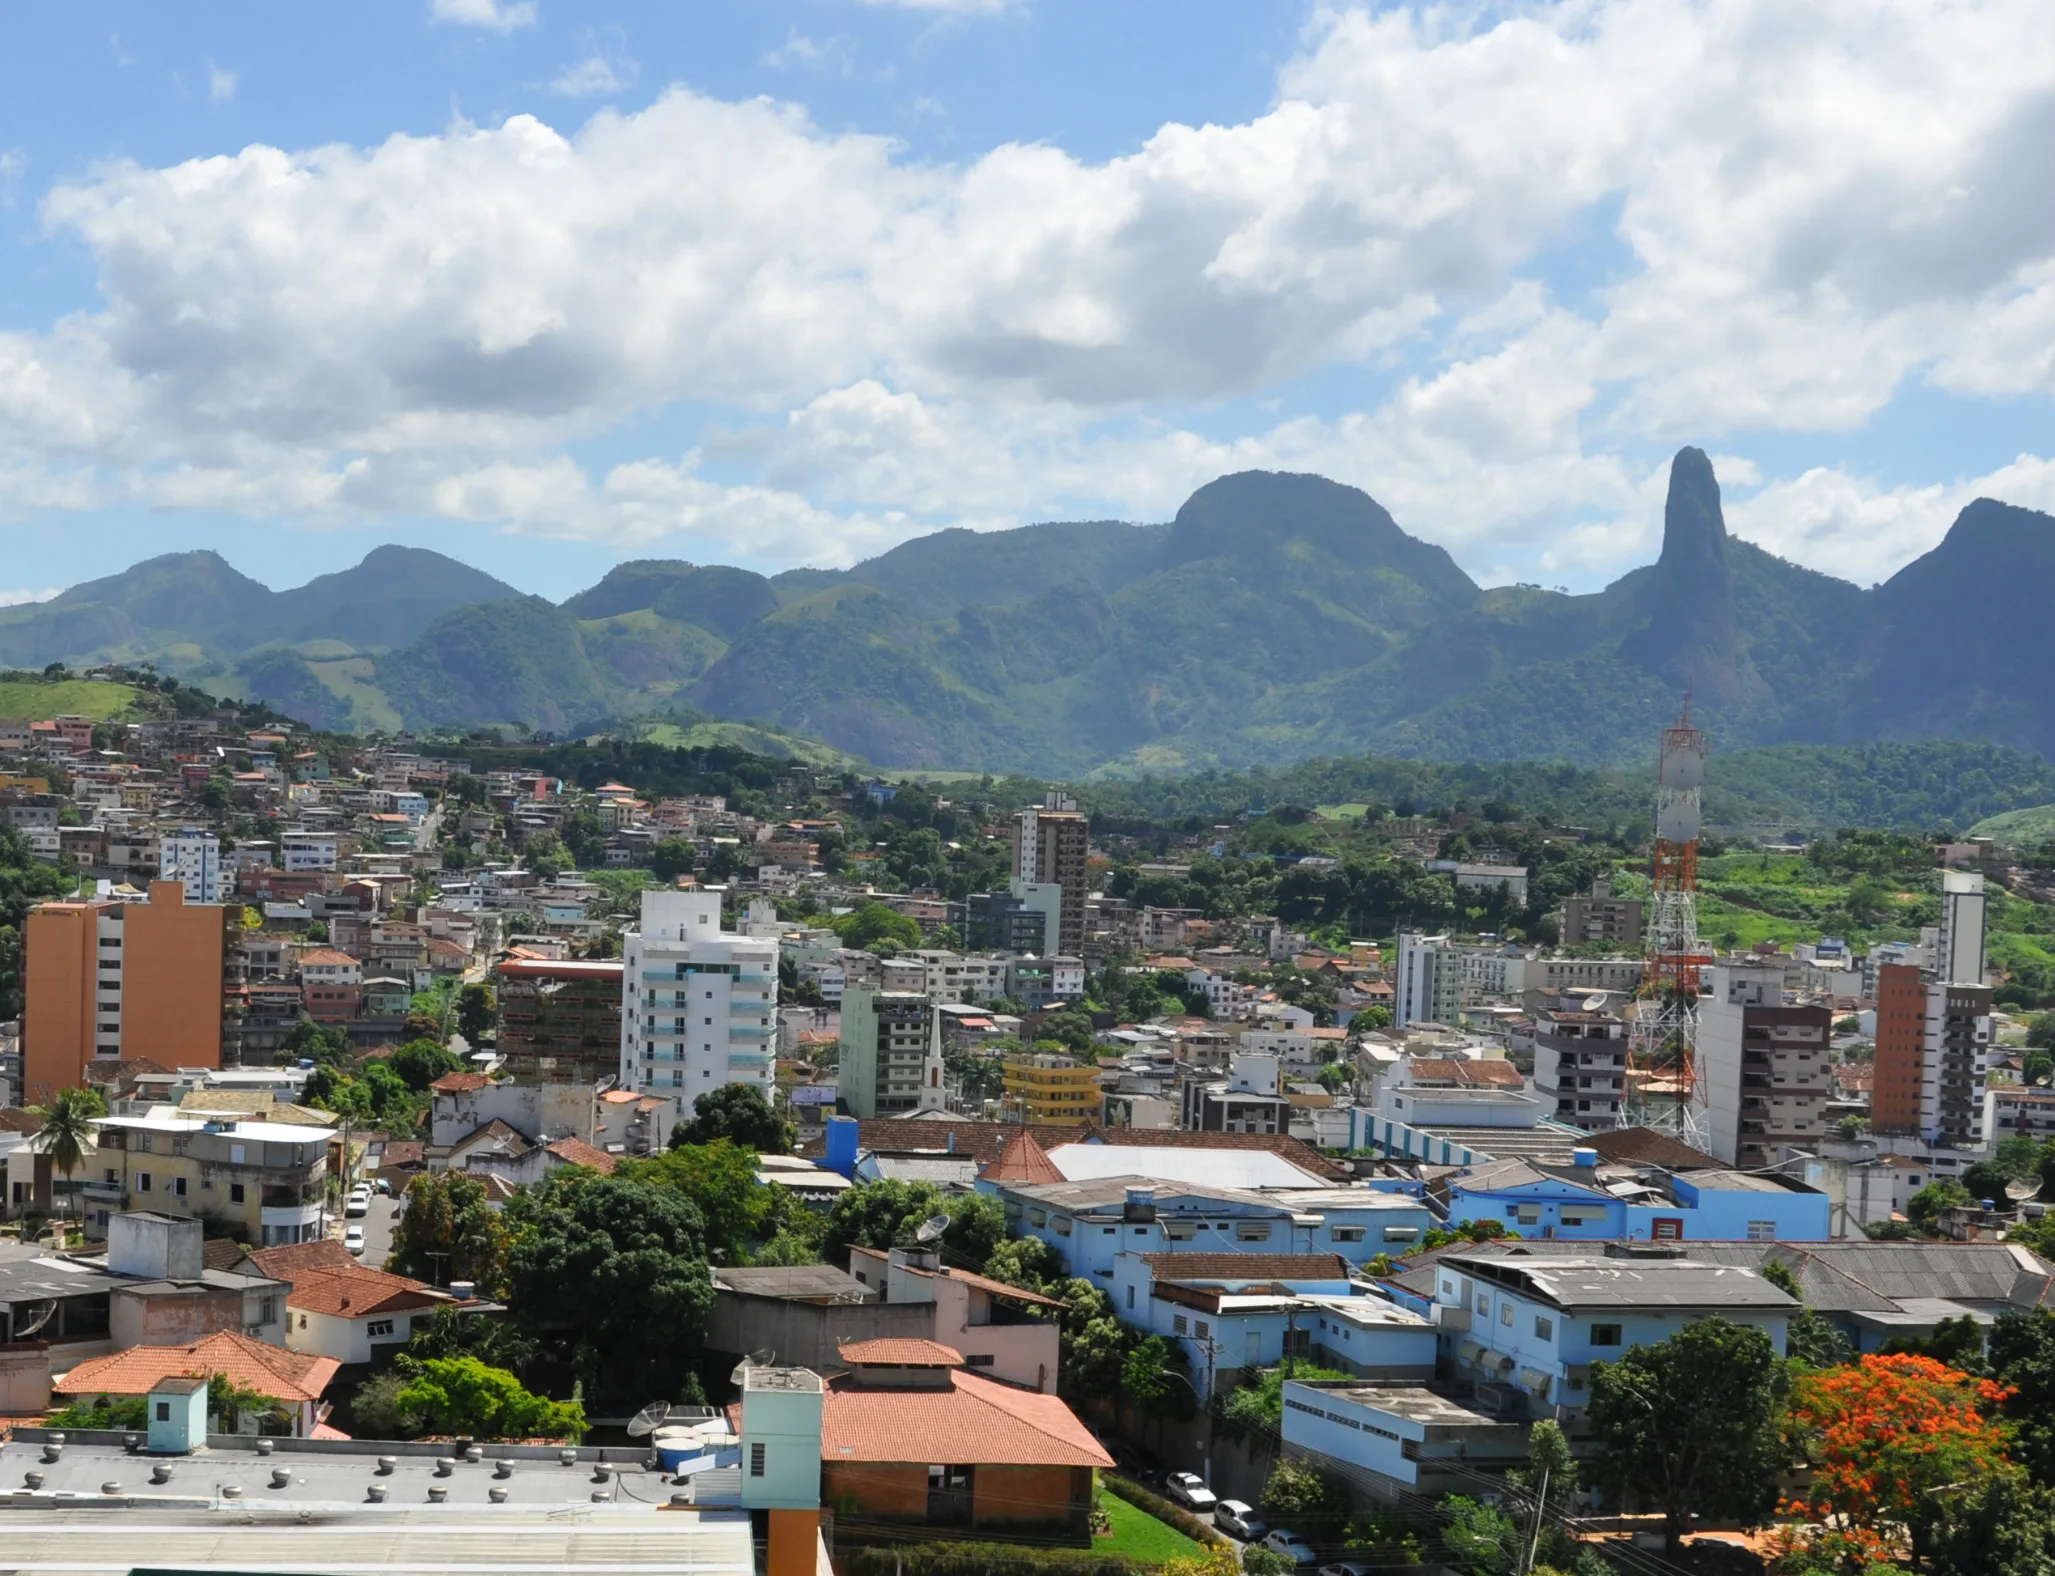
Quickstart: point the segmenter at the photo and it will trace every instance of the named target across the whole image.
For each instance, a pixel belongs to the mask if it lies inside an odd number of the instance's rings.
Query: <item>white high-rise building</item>
[[[222,900],[220,843],[217,835],[209,831],[186,828],[174,833],[165,833],[160,840],[160,878],[167,881],[177,880],[183,884],[186,904],[219,904]]]
[[[775,940],[722,931],[720,894],[656,889],[642,893],[639,925],[623,933],[624,976],[620,1075],[622,1088],[673,1099],[678,1114],[689,1118],[697,1097],[727,1083],[749,1083],[771,1097],[775,1048],[778,944]]]
[[[1982,873],[1950,870],[1942,872],[1942,902],[1935,972],[1940,983],[1979,986],[1984,984],[1986,916],[1987,897]]]
[[[1464,960],[1445,935],[1427,936],[1404,930],[1399,934],[1394,985],[1394,1026],[1402,1028],[1417,1022],[1432,1022],[1454,1027],[1460,1016]]]

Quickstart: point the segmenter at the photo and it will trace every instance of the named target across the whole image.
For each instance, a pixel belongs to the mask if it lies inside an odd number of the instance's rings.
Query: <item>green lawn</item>
[[[1171,1560],[1197,1557],[1204,1552],[1199,1544],[1135,1506],[1101,1489],[1097,1492],[1097,1503],[1109,1516],[1112,1528],[1111,1536],[1093,1538],[1094,1553],[1122,1555],[1140,1563],[1155,1565]]]
[[[99,720],[111,719],[128,711],[134,699],[134,691],[127,685],[108,681],[73,679],[54,682],[10,680],[0,682],[0,721],[16,722],[41,720],[61,715],[80,715]]]

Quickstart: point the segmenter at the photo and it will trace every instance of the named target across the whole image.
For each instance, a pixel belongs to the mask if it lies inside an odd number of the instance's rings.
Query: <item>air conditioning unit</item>
[[[1518,1416],[1524,1411],[1524,1401],[1520,1392],[1512,1386],[1488,1382],[1481,1382],[1474,1385],[1473,1405],[1477,1411],[1494,1416]]]

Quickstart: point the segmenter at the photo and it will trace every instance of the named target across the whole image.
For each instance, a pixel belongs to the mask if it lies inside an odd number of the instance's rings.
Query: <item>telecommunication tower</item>
[[[1696,909],[1697,865],[1702,793],[1709,747],[1706,733],[1690,724],[1688,696],[1678,723],[1662,732],[1649,898],[1646,917],[1644,976],[1630,1044],[1633,1119],[1703,1149],[1708,1136],[1697,1070],[1698,1002],[1704,971],[1713,961],[1698,937]]]

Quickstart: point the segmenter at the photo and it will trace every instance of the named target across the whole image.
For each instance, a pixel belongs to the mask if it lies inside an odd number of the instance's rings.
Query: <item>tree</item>
[[[793,1131],[756,1086],[734,1082],[698,1096],[694,1103],[694,1119],[673,1129],[670,1146],[705,1145],[722,1139],[761,1154],[783,1155],[790,1152]]]
[[[530,1331],[567,1335],[575,1344],[580,1368],[628,1392],[677,1394],[714,1297],[700,1213],[680,1192],[648,1182],[572,1171],[558,1172],[508,1206],[521,1230],[509,1260],[510,1303],[516,1317]]]
[[[930,1183],[887,1179],[844,1190],[831,1210],[825,1244],[829,1259],[845,1262],[852,1245],[884,1250],[911,1239],[916,1228],[926,1219],[940,1214],[948,1220],[940,1245],[947,1263],[979,1270],[1006,1235],[1004,1209],[994,1197],[972,1194],[945,1197]]]
[[[1348,1506],[1348,1493],[1333,1476],[1304,1460],[1287,1458],[1277,1462],[1266,1480],[1260,1498],[1261,1508],[1273,1517],[1289,1518],[1298,1523],[1331,1521],[1345,1514]]]
[[[2055,1490],[2023,1479],[2019,1473],[2003,1473],[1984,1483],[1971,1486],[1953,1502],[1950,1515],[1930,1535],[1928,1549],[1929,1569],[1937,1576],[2046,1576],[2055,1569]]]
[[[1032,1236],[1006,1240],[999,1244],[984,1264],[982,1272],[989,1278],[1039,1294],[1050,1295],[1068,1279],[1066,1266],[1061,1255],[1041,1239]]]
[[[1074,1276],[1055,1293],[1062,1302],[1059,1368],[1059,1390],[1072,1401],[1098,1401],[1117,1394],[1123,1365],[1136,1333],[1117,1318],[1110,1296],[1087,1279]]]
[[[1510,1515],[1465,1496],[1446,1496],[1436,1506],[1447,1519],[1442,1529],[1442,1540],[1451,1557],[1477,1576],[1510,1576],[1521,1566],[1522,1540],[1518,1526]]]
[[[1179,1382],[1189,1364],[1183,1347],[1161,1336],[1146,1336],[1129,1350],[1122,1364],[1120,1390],[1144,1416],[1164,1418],[1190,1415],[1194,1398],[1189,1384]]]
[[[1905,1213],[1909,1221],[1921,1232],[1928,1235],[1935,1234],[1941,1215],[1950,1209],[1970,1207],[1976,1202],[1962,1182],[1953,1178],[1935,1180],[1914,1194],[1907,1202]]]
[[[284,1419],[285,1409],[278,1400],[254,1388],[240,1385],[224,1373],[216,1372],[209,1376],[207,1409],[211,1429],[225,1433],[238,1432],[245,1418],[254,1421],[261,1432],[266,1422],[277,1428]]]
[[[696,847],[690,840],[669,836],[657,842],[651,852],[650,867],[654,875],[667,884],[674,882],[679,875],[688,874],[694,869],[696,860]]]
[[[832,920],[831,925],[846,947],[857,950],[874,950],[880,942],[890,942],[902,947],[917,947],[922,943],[919,927],[915,921],[882,904],[873,901],[861,904],[850,913]]]
[[[423,1038],[409,1041],[393,1052],[387,1063],[411,1091],[424,1092],[437,1078],[462,1069],[463,1062],[442,1044],[432,1039]]]
[[[404,1360],[411,1372],[395,1400],[400,1416],[418,1418],[422,1432],[480,1439],[533,1438],[566,1439],[575,1444],[587,1431],[583,1407],[578,1399],[560,1403],[527,1391],[513,1374],[469,1356]]]
[[[522,1372],[535,1357],[535,1343],[504,1318],[466,1311],[450,1303],[438,1306],[425,1321],[417,1320],[404,1354],[415,1361],[463,1356],[475,1357],[491,1366]]]
[[[1997,1316],[1989,1332],[1987,1358],[1992,1376],[2010,1391],[2002,1406],[2016,1431],[2011,1454],[2041,1483],[2055,1486],[2055,1311],[2039,1308],[2029,1311],[2008,1311]]]
[[[490,1208],[482,1181],[448,1171],[417,1177],[406,1188],[405,1207],[395,1222],[389,1269],[443,1286],[457,1280],[472,1281],[484,1295],[496,1295],[505,1282],[508,1249],[506,1228],[499,1214]]]
[[[1809,1515],[1832,1528],[1869,1535],[1885,1548],[1902,1536],[1912,1549],[1914,1566],[1922,1566],[1932,1534],[1950,1514],[1944,1490],[1984,1482],[2009,1470],[2004,1454],[2008,1430],[1992,1415],[2008,1394],[2002,1385],[1957,1371],[1924,1356],[1871,1354],[1850,1365],[1800,1377],[1791,1391],[1790,1422],[1812,1469]]]
[[[67,1210],[70,1202],[72,1180],[97,1142],[94,1120],[107,1114],[106,1103],[98,1091],[89,1087],[79,1086],[59,1090],[48,1104],[31,1110],[39,1122],[35,1145],[64,1180]]]
[[[624,1164],[616,1175],[668,1187],[692,1203],[701,1218],[706,1253],[712,1262],[732,1264],[748,1263],[752,1246],[776,1234],[785,1207],[784,1191],[758,1180],[754,1152],[722,1138],[710,1143],[674,1145],[662,1155]]]
[[[484,1037],[493,1032],[496,1023],[497,1005],[493,990],[482,981],[465,983],[459,992],[458,1031],[471,1046],[476,1047]]]
[[[1688,1326],[1663,1342],[1631,1349],[1618,1361],[1593,1363],[1588,1419],[1596,1437],[1594,1476],[1611,1494],[1635,1496],[1663,1512],[1668,1553],[1674,1558],[1695,1514],[1755,1525],[1767,1519],[1777,1504],[1777,1477],[1785,1461],[1778,1425],[1788,1387],[1787,1371],[1767,1333],[1713,1317]]]
[[[1986,1371],[1984,1330],[1970,1314],[1942,1319],[1929,1335],[1898,1337],[1884,1344],[1879,1350],[1886,1355],[1910,1355],[1928,1357],[1949,1367],[1968,1373],[1981,1375]]]

